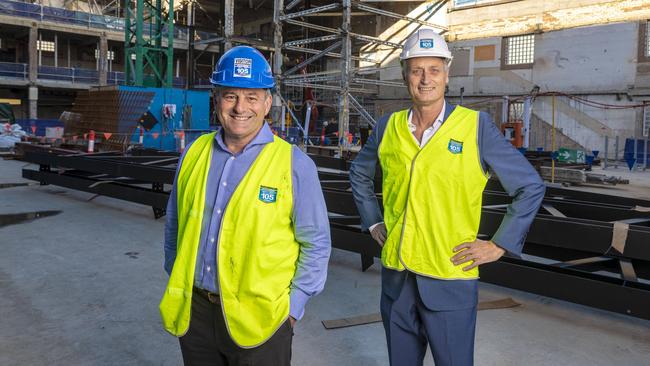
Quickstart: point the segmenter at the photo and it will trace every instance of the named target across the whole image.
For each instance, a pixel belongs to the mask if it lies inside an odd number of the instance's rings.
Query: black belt
[[[208,300],[210,302],[214,304],[220,304],[220,295],[200,288],[194,287],[193,289],[195,293],[197,293],[201,296]]]

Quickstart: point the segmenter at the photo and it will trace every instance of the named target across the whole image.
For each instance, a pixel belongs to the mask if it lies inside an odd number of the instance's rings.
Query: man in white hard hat
[[[436,366],[473,364],[474,342],[478,294],[477,285],[479,265],[495,261],[505,254],[520,256],[526,233],[541,203],[545,189],[542,180],[526,159],[501,134],[489,115],[445,102],[444,96],[452,56],[444,39],[431,29],[420,29],[407,39],[400,57],[404,79],[412,101],[410,108],[387,115],[379,120],[372,134],[352,165],[350,175],[354,197],[362,220],[362,225],[382,247],[382,293],[380,306],[387,339],[390,364],[402,366],[421,365],[429,344]],[[488,179],[488,166],[495,173],[513,200],[498,230],[490,240],[477,239],[480,221],[482,193]],[[374,191],[373,178],[378,161],[382,171],[383,216]]]

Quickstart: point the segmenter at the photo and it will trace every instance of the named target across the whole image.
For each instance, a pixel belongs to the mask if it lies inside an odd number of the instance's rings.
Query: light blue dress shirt
[[[302,318],[307,300],[323,290],[327,272],[327,266],[331,249],[331,241],[327,211],[315,164],[307,155],[294,146],[292,152],[292,165],[293,205],[292,220],[296,239],[300,244],[300,252],[294,277],[291,284],[290,301],[290,315],[296,319]],[[274,134],[265,123],[255,138],[239,153],[233,154],[229,151],[223,139],[223,130],[218,131],[215,137],[207,182],[205,208],[196,266],[194,285],[208,291],[218,293],[217,283],[217,247],[222,217],[224,211],[234,191],[265,145],[273,141]],[[170,274],[176,255],[178,224],[176,186],[174,185],[168,202],[165,232],[165,270]]]

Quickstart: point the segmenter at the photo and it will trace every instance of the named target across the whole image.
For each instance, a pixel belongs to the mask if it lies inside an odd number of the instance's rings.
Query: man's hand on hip
[[[457,266],[466,263],[471,262],[471,264],[463,268],[464,271],[468,271],[482,264],[493,262],[497,260],[505,254],[505,250],[495,244],[491,241],[476,239],[476,241],[464,243],[452,249],[456,254],[451,259],[452,263]]]
[[[371,229],[370,233],[373,239],[374,239],[382,248],[387,237],[387,231],[386,227],[384,223],[378,223]]]

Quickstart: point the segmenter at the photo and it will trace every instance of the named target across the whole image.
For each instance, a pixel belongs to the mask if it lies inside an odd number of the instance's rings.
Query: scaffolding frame
[[[172,87],[173,81],[173,41],[174,35],[173,0],[126,0],[125,5],[125,85],[137,86]],[[162,44],[165,39],[167,44]],[[152,76],[152,80],[147,79]]]
[[[301,10],[291,10],[304,3],[306,0],[274,0],[273,13],[273,25],[272,68],[276,83],[272,112],[278,121],[284,126],[284,120],[280,121],[280,115],[284,116],[291,100],[286,96],[281,95],[281,86],[298,87],[308,87],[313,89],[335,91],[339,93],[337,103],[339,127],[338,133],[340,149],[349,149],[348,138],[342,138],[349,135],[350,112],[352,108],[369,126],[374,127],[376,121],[354,94],[367,95],[377,94],[379,86],[404,87],[402,82],[380,80],[378,74],[387,59],[400,50],[405,39],[424,25],[438,30],[442,35],[448,28],[428,21],[446,4],[448,0],[439,0],[431,3],[426,10],[415,17],[411,17],[375,7],[356,0],[339,0],[332,3]],[[351,21],[353,10],[409,22],[396,31],[400,32],[413,23],[418,25],[401,41],[396,43],[369,35],[352,32]],[[248,43],[233,36],[234,20],[234,7],[231,0],[225,0],[224,12],[224,38],[213,40],[224,42],[224,49],[230,48],[233,41],[240,43]],[[323,58],[339,58],[340,71],[321,71],[301,74],[297,72]],[[283,30],[288,24],[326,34],[294,40],[284,41]],[[341,24],[339,28],[334,28],[299,20],[304,17],[324,15],[332,16],[333,11],[340,12]],[[386,56],[381,59],[353,55],[352,41],[364,44],[364,53],[377,52],[377,47],[382,46],[390,50]],[[283,72],[283,57],[286,52],[295,52],[312,55]],[[291,117],[305,134],[302,123],[290,112]],[[375,66],[356,67],[355,62],[365,62]]]

